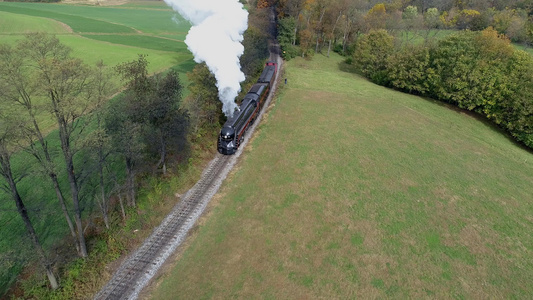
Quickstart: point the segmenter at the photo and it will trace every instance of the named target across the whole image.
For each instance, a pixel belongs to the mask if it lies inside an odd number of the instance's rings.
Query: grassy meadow
[[[151,289],[149,297],[155,299],[258,299],[299,299],[454,298],[458,299],[527,298],[533,294],[533,203],[533,154],[514,143],[499,130],[472,115],[430,100],[405,94],[378,86],[350,72],[339,56],[325,57],[317,55],[310,61],[297,58],[285,64],[286,87],[282,85],[273,105],[245,150],[238,165],[226,181],[169,271],[161,276]]]
[[[195,64],[183,41],[190,26],[163,3],[158,1],[140,1],[121,6],[109,7],[57,4],[0,2],[0,43],[14,44],[28,32],[39,31],[55,34],[61,42],[72,48],[72,55],[80,58],[92,65],[101,59],[109,66],[136,59],[139,54],[147,54],[149,72],[160,72],[172,67],[178,70],[183,83],[187,85],[186,72],[191,71]],[[46,248],[50,249],[67,234],[67,227],[48,178],[41,174],[33,159],[24,153],[14,155],[12,164],[17,174],[24,172],[31,174],[22,180],[18,186],[25,201],[39,236]],[[24,240],[25,229],[12,201],[0,190],[0,271],[0,298],[12,283],[31,249],[29,242]],[[46,132],[52,132],[48,138],[50,147],[58,147],[55,121],[43,113],[39,118],[40,123]],[[86,215],[96,210],[93,200],[86,197],[82,199]],[[68,185],[66,179],[61,182],[66,193]],[[118,88],[119,80],[114,78]]]

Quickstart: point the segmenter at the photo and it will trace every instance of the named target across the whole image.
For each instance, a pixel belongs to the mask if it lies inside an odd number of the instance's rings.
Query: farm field
[[[161,2],[131,2],[126,6],[105,7],[74,5],[34,3],[14,3],[0,2],[0,43],[14,44],[28,32],[39,31],[56,35],[61,42],[72,48],[72,56],[80,58],[90,65],[100,60],[111,67],[123,62],[137,59],[139,54],[147,54],[148,68],[151,73],[164,71],[172,67],[179,71],[183,85],[187,85],[186,72],[191,71],[195,64],[183,41],[190,25],[181,19],[169,8]],[[18,186],[25,201],[39,236],[46,248],[50,249],[67,234],[68,229],[61,213],[51,185],[48,180],[33,163],[34,159],[25,154],[21,153],[14,156],[12,164],[17,173],[26,172],[30,175],[23,179]],[[13,203],[0,190],[0,270],[0,298],[20,271],[20,262],[24,262],[31,249],[21,245],[30,245],[24,238],[24,228]],[[37,118],[45,132],[52,132],[48,139],[51,147],[58,147],[55,130],[55,121],[43,114]],[[91,213],[90,209],[93,199],[83,199],[87,214]],[[59,183],[67,187],[66,180]],[[118,76],[115,80],[118,89]]]
[[[0,26],[0,43],[11,43],[23,37],[25,33],[37,30],[56,34],[61,41],[74,49],[74,55],[83,59],[89,64],[101,59],[107,64],[112,65],[135,59],[138,54],[148,54],[149,71],[153,72],[160,71],[192,59],[183,41],[190,25],[183,20],[168,7],[162,6],[160,2],[143,2],[146,6],[134,8],[84,6],[57,4],[33,3],[11,3],[1,2],[0,7]]]
[[[226,181],[203,218],[168,272],[162,275],[145,297],[152,299],[259,298],[272,299],[437,298],[481,299],[496,298],[529,298],[533,293],[533,203],[533,154],[514,143],[499,130],[471,115],[430,100],[401,93],[375,85],[350,72],[340,57],[315,55],[311,62],[298,58],[285,64],[285,76],[289,84],[281,87],[274,105],[243,153],[240,163]]]

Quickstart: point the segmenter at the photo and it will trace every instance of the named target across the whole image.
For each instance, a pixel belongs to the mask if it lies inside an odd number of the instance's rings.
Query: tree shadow
[[[517,140],[506,130],[483,115],[477,112],[461,108],[453,104],[447,102],[434,99],[429,97],[418,95],[414,95],[423,100],[430,103],[435,104],[439,106],[444,107],[456,113],[467,117],[472,118],[481,123],[486,128],[493,132],[497,133],[503,136],[510,142],[519,148],[526,151],[531,154],[533,154],[533,149],[524,144],[524,143]],[[395,89],[394,90],[401,92],[403,92]]]
[[[338,67],[341,72],[356,74],[362,76],[355,66],[354,65],[347,62],[348,58],[338,63]]]

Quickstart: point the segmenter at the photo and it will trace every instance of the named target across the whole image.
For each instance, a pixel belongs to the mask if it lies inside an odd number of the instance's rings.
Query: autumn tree
[[[139,55],[137,60],[123,63],[115,67],[115,71],[119,74],[126,85],[126,90],[123,96],[119,99],[110,107],[106,120],[106,129],[110,136],[113,144],[117,152],[123,155],[126,169],[126,190],[128,205],[132,207],[136,207],[136,189],[135,178],[139,168],[144,161],[143,159],[146,149],[146,145],[143,140],[143,122],[144,114],[143,109],[147,106],[145,101],[153,91],[153,87],[150,81],[147,68],[148,62],[145,55]]]
[[[377,4],[368,11],[364,18],[367,25],[368,30],[373,29],[385,29],[387,20],[387,12],[385,6],[386,5],[382,3],[378,3],[380,4]]]
[[[122,155],[124,159],[126,174],[125,192],[128,206],[136,207],[136,192],[135,177],[140,166],[143,162],[143,155],[145,148],[142,138],[142,132],[140,124],[134,122],[129,118],[128,114],[124,109],[122,102],[127,100],[127,98],[122,98],[113,102],[108,109],[105,118],[105,123],[106,133],[109,137],[112,146],[115,153]],[[122,200],[122,195],[119,193],[118,198]],[[121,200],[121,206],[124,215],[124,209]]]
[[[241,69],[246,76],[247,77],[254,76],[263,69],[264,62],[269,56],[269,39],[274,38],[275,36],[275,26],[271,25],[270,20],[270,9],[254,9],[250,11],[249,18],[249,25],[244,35],[243,45],[245,50],[243,54],[240,58]]]

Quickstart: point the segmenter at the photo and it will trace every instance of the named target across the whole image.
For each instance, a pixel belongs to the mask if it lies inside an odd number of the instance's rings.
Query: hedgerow
[[[399,47],[392,42],[393,37],[383,30],[364,35],[358,40],[353,57],[353,61],[362,74],[378,84],[392,87],[407,92],[427,96],[456,105],[461,108],[479,113],[491,120],[507,131],[518,141],[533,149],[533,57],[524,51],[516,50],[505,36],[499,34],[491,28],[479,32],[461,31],[446,37],[433,44],[429,43]]]

